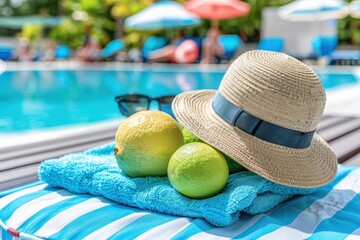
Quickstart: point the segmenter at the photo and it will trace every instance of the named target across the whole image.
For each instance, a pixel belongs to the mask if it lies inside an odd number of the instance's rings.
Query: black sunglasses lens
[[[136,96],[129,95],[128,96],[124,96],[118,99],[117,100],[118,105],[121,112],[122,113],[127,116],[129,116],[135,113],[140,111],[147,110],[149,105],[149,100],[147,97],[143,96],[139,96],[135,95]]]
[[[160,103],[170,103],[171,104],[175,97],[176,96],[162,96],[164,97],[160,97],[159,100]]]
[[[172,101],[173,101],[175,96],[166,96],[159,98],[159,103],[161,111],[165,112],[172,116],[173,118],[174,116],[171,105],[172,105]]]

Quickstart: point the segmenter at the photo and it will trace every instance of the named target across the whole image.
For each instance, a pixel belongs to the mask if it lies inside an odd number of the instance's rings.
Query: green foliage
[[[347,17],[338,21],[338,35],[340,44],[352,44],[359,45],[360,43],[360,19],[357,19],[350,16]],[[349,0],[344,0],[347,2],[352,2]]]
[[[96,40],[104,46],[112,39],[115,27],[114,19],[111,18],[109,8],[104,5],[102,1],[94,0],[78,0],[74,1],[70,0],[62,0],[62,6],[64,14],[71,16],[75,13],[80,13],[84,15],[83,19],[77,20],[72,18],[68,21],[54,28],[50,31],[49,36],[58,42],[68,45],[75,49],[83,45],[86,35],[88,35]]]
[[[111,15],[115,18],[125,18],[134,14],[138,12],[146,7],[151,5],[154,2],[151,0],[139,0],[135,1],[131,0],[105,0],[105,4],[109,7],[111,8]]]
[[[42,26],[38,25],[24,25],[22,29],[22,36],[29,40],[30,44],[34,44],[36,41],[40,39],[43,30]]]
[[[23,35],[29,35],[32,40],[37,38],[35,35],[47,34],[59,43],[70,45],[73,49],[82,46],[85,34],[90,35],[104,45],[112,39],[114,35],[116,18],[120,23],[127,17],[132,15],[157,1],[155,0],[105,0],[101,1],[97,0],[25,0],[19,5],[13,4],[17,1],[4,0],[0,8],[10,8],[10,11],[0,11],[0,15],[5,13],[16,16],[42,14],[48,14],[53,16],[60,15],[64,15],[69,16],[70,20],[48,31],[44,31],[39,33],[35,25],[32,30],[29,26],[25,33],[23,29]],[[220,27],[224,33],[239,34],[245,42],[258,42],[261,25],[261,12],[264,7],[272,7],[286,5],[294,0],[243,0],[251,5],[251,12],[246,16],[230,20],[220,21]],[[340,44],[360,44],[360,20],[351,17],[347,17],[338,21],[338,33]],[[127,31],[124,37],[127,46],[132,47],[140,47],[142,41],[150,35],[157,34],[165,35],[170,37],[175,35],[176,30],[171,30],[166,32],[162,31],[156,32],[145,32]],[[186,29],[186,33],[190,35],[196,34],[200,36],[204,36],[211,23],[207,20],[203,20],[201,26]],[[85,13],[86,19],[76,19],[70,18],[76,12]],[[177,0],[178,2],[182,3],[186,0]],[[351,0],[344,0],[350,3]]]
[[[55,39],[58,43],[70,45],[69,46],[74,49],[82,45],[83,44],[85,32],[83,27],[81,23],[80,22],[66,21],[50,31],[49,36],[50,38]]]
[[[3,15],[9,16],[9,12],[11,16],[19,16],[32,15],[36,15],[42,12],[51,15],[57,15],[58,11],[58,0],[32,0],[18,1],[4,0],[2,6],[0,3],[0,9],[9,8],[12,10],[8,11],[0,11],[0,16]],[[6,12],[8,14],[3,14]]]
[[[251,9],[250,13],[246,16],[229,20],[220,21],[220,27],[223,32],[231,34],[238,34],[242,37],[244,41],[258,41],[259,34],[261,26],[261,12],[264,7],[269,7],[280,6],[292,2],[292,0],[243,0],[251,5]],[[186,29],[186,33],[190,35],[196,34],[200,36],[205,36],[207,31],[211,24],[209,20],[203,20],[201,26]],[[122,10],[122,16],[129,16],[146,7],[145,1],[136,1],[138,5],[142,2],[143,6],[139,7],[135,9],[130,7],[132,5],[121,5],[121,8],[127,8]],[[113,11],[116,6],[120,6],[121,3],[128,2],[136,2],[129,0],[107,0],[107,2],[111,2],[111,5],[113,8],[111,12],[113,14],[118,11]],[[136,32],[140,36],[132,39],[144,39],[148,33]],[[158,32],[160,34],[173,34],[174,31],[170,31],[170,33],[166,33]],[[182,3],[186,1],[180,0],[178,2]],[[134,35],[134,32],[129,32],[133,35]],[[131,41],[129,44],[133,44]]]

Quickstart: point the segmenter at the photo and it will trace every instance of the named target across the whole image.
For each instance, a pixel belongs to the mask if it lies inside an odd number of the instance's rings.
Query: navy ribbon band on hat
[[[310,132],[303,132],[295,130],[289,129],[267,122],[252,115],[244,111],[227,100],[217,91],[212,103],[212,106],[215,112],[223,119],[234,126],[235,126],[249,134],[268,142],[276,144],[287,147],[301,149],[309,147],[311,143],[315,130]]]

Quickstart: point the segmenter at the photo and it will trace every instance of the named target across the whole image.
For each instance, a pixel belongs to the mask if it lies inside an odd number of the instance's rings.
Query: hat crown
[[[315,129],[322,116],[326,100],[325,92],[320,79],[309,67],[296,59],[283,53],[256,50],[244,53],[233,62],[225,73],[219,88],[219,92],[229,101],[246,112],[263,120],[286,128],[306,132],[311,131]]]

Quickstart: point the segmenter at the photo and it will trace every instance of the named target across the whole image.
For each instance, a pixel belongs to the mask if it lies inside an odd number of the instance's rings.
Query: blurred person
[[[76,55],[78,59],[82,60],[83,61],[95,61],[100,59],[101,51],[102,49],[99,43],[95,40],[90,38],[84,47],[83,47],[78,50]]]
[[[220,45],[219,40],[220,35],[221,37],[221,32],[219,28],[215,27],[211,27],[208,31],[208,32],[205,39],[203,40],[202,45],[202,56],[201,63],[205,64],[212,63],[213,63],[216,58],[220,58],[220,59],[224,57],[224,50],[222,46]]]
[[[55,59],[55,55],[56,47],[57,47],[55,42],[51,40],[47,40],[42,44],[41,51],[41,55],[40,60],[45,61],[51,61]]]
[[[129,61],[129,55],[126,51],[122,50],[120,51],[118,51],[115,55],[114,60],[116,61],[125,62]]]
[[[134,62],[140,62],[142,61],[141,52],[138,48],[131,48],[128,53],[128,57],[129,61]]]
[[[20,61],[32,61],[36,58],[36,54],[32,47],[31,46],[29,40],[23,37],[19,39],[19,44],[13,56],[14,59]]]
[[[173,39],[172,39],[171,43],[166,46],[162,48],[158,49],[152,51],[149,56],[149,60],[152,62],[172,62],[174,59],[174,54],[175,50],[181,43],[185,36],[185,33],[183,29],[180,29],[178,32],[177,36]]]
[[[159,62],[180,63],[194,63],[197,59],[199,55],[199,48],[197,44],[194,40],[186,38],[183,30],[180,30],[177,37],[173,39],[172,43],[160,49],[155,50],[151,52],[149,56],[149,60],[153,62]]]

